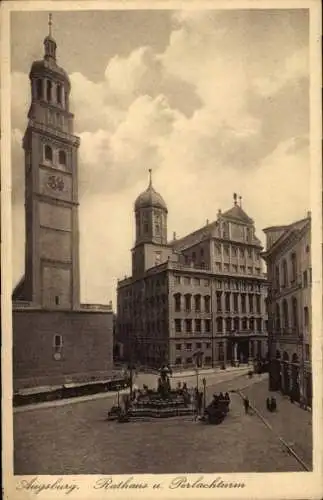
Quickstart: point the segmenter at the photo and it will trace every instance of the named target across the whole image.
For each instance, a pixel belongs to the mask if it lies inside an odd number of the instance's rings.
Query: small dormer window
[[[52,162],[53,160],[53,153],[52,149],[49,145],[45,145],[44,154],[46,162],[47,161]]]

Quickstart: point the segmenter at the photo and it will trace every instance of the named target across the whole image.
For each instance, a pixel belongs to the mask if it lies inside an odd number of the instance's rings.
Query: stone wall
[[[113,367],[113,312],[89,311],[54,311],[28,310],[13,311],[13,369],[14,389],[43,385],[53,385],[71,381],[81,381],[108,376]],[[60,352],[61,359],[55,359],[56,352]],[[61,342],[61,347],[54,346],[57,340]],[[54,336],[61,336],[59,340]]]

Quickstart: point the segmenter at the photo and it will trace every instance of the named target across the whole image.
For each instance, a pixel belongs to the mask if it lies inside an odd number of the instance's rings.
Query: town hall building
[[[203,363],[206,367],[266,357],[268,352],[267,339],[267,316],[266,305],[267,281],[262,269],[261,252],[263,247],[256,236],[254,222],[244,211],[235,193],[232,208],[223,213],[219,211],[217,219],[180,239],[167,240],[167,206],[163,198],[152,186],[151,171],[148,188],[137,198],[134,205],[135,227],[135,242],[132,252],[132,276],[118,281],[117,296],[117,316],[116,337],[125,360],[144,365],[157,367],[164,363],[179,367],[188,367],[194,364],[194,355],[198,352],[203,354]]]
[[[73,117],[69,103],[71,87],[68,75],[57,63],[55,41],[51,34],[51,20],[50,31],[44,42],[44,59],[33,62],[29,76],[31,87],[31,102],[28,114],[28,123],[23,140],[23,147],[25,155],[25,274],[13,292],[13,369],[14,389],[57,384],[74,381],[101,380],[108,376],[113,364],[113,314],[111,305],[88,305],[80,303],[79,232],[78,155],[80,140],[73,132]]]

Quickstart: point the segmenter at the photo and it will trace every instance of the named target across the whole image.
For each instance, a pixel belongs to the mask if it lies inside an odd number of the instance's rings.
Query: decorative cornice
[[[56,140],[60,140],[68,144],[71,144],[76,147],[80,147],[80,138],[72,134],[67,133],[60,130],[52,128],[40,123],[30,119],[25,133],[24,140],[26,135],[29,131],[35,132],[39,132],[45,135],[50,139]]]

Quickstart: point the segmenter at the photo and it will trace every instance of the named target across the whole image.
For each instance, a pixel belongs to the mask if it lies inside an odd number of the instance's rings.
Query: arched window
[[[41,79],[37,79],[36,84],[36,96],[39,100],[43,99],[43,80]]]
[[[296,281],[297,271],[297,262],[296,253],[293,252],[291,255],[291,281],[292,283]]]
[[[174,295],[174,301],[175,307],[175,311],[178,312],[181,310],[181,294],[178,293]]]
[[[66,152],[62,150],[60,150],[59,153],[59,164],[62,165],[66,165]]]
[[[304,325],[305,329],[308,329],[309,325],[309,310],[307,306],[305,307],[304,308]]]
[[[57,84],[56,87],[56,100],[58,104],[62,104],[62,86],[59,84]]]
[[[53,344],[55,348],[61,348],[63,344],[63,340],[61,335],[54,335]]]
[[[282,306],[283,308],[283,327],[284,329],[288,329],[289,325],[288,306],[288,302],[287,304],[286,298],[283,302]]]
[[[281,326],[280,311],[280,306],[277,302],[276,307],[276,330],[279,331],[280,331]]]
[[[288,274],[287,263],[285,259],[284,258],[282,265],[283,282],[282,285],[284,287],[286,287],[288,283]]]
[[[275,269],[275,288],[278,290],[280,286],[280,277],[279,266],[276,266]]]
[[[46,91],[46,98],[48,102],[49,100],[49,103],[52,99],[52,82],[49,80],[47,80]]]
[[[292,300],[292,322],[293,328],[297,328],[298,326],[298,314],[297,301],[296,297],[293,297]]]
[[[191,311],[191,296],[190,294],[186,294],[185,297],[185,310],[187,311]]]
[[[210,312],[210,295],[209,297],[208,295],[204,297],[205,312],[208,313]]]
[[[202,311],[201,310],[201,295],[195,295],[195,299],[194,297],[195,303],[195,310],[198,312]]]
[[[53,153],[52,149],[49,145],[45,145],[44,156],[45,156],[45,160],[52,162],[53,158]]]
[[[252,331],[254,331],[255,323],[254,319],[252,316],[249,320],[249,329]]]
[[[222,317],[218,317],[216,320],[217,330],[218,332],[222,332],[223,330],[223,319]]]

